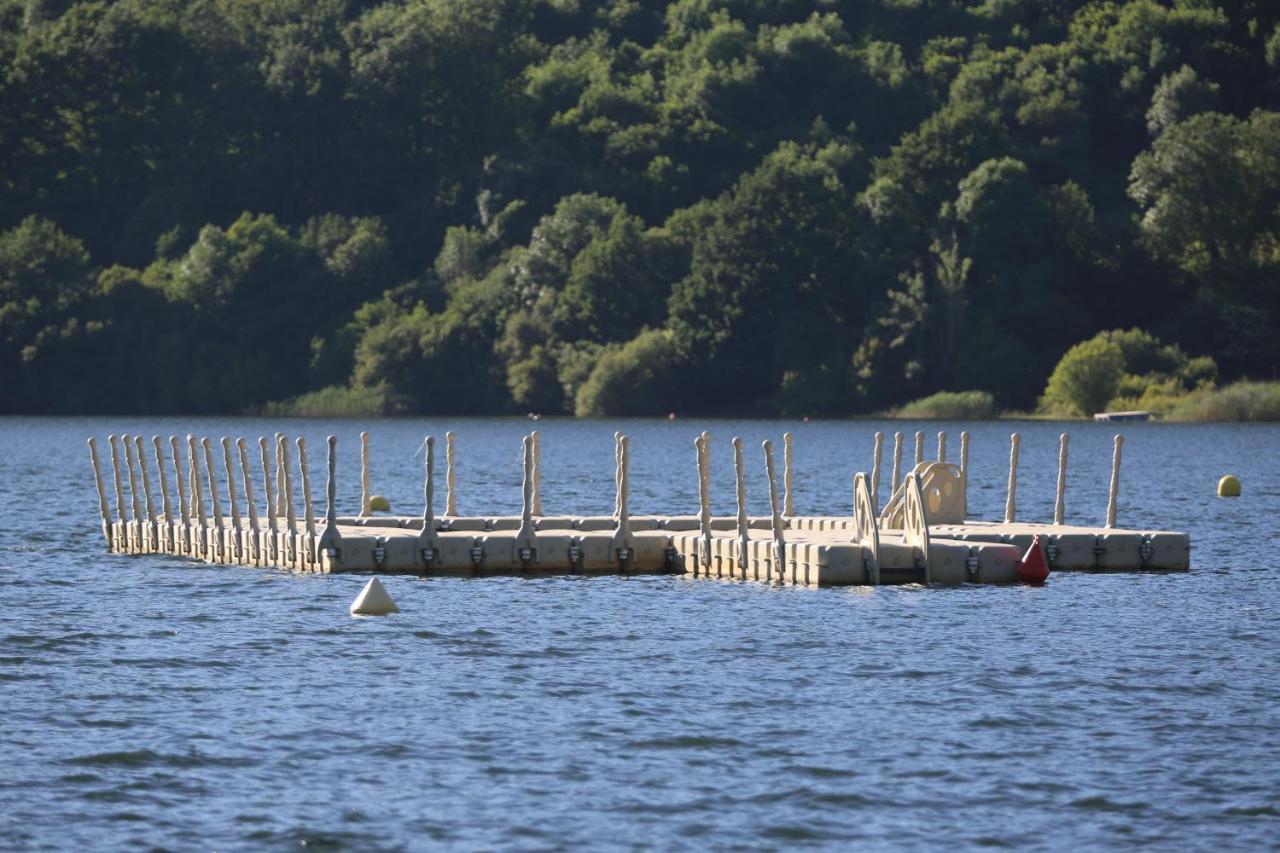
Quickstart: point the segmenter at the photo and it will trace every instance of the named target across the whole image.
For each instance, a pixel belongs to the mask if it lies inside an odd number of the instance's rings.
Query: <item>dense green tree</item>
[[[1055,366],[1041,400],[1041,407],[1049,413],[1087,416],[1105,408],[1165,411],[1192,390],[1211,388],[1217,374],[1216,363],[1209,357],[1189,358],[1177,344],[1166,345],[1148,331],[1134,329],[1105,331],[1070,348]]]
[[[1216,83],[1200,80],[1195,71],[1189,66],[1184,65],[1177,71],[1164,77],[1156,88],[1152,98],[1151,105],[1146,114],[1147,127],[1152,136],[1157,136],[1165,130],[1197,113],[1214,110],[1220,104],[1219,87]]]
[[[697,228],[684,236],[691,248],[689,274],[674,286],[670,302],[670,323],[682,358],[699,368],[692,380],[698,406],[729,411],[765,405],[787,372],[826,363],[834,368],[825,403],[835,407],[848,404],[849,384],[840,367],[848,363],[852,347],[850,333],[864,322],[862,293],[858,290],[858,224],[845,182],[857,168],[857,150],[848,144],[834,143],[821,147],[784,144],[732,190],[705,209]]]
[[[1243,120],[1217,113],[1202,113],[1171,126],[1134,162],[1129,189],[1131,195],[1143,208],[1142,231],[1154,253],[1211,285],[1230,286],[1258,262],[1270,262],[1270,247],[1280,228],[1280,117],[1280,113],[1260,111]]]
[[[650,415],[674,407],[677,399],[679,356],[670,332],[655,330],[646,330],[623,346],[608,349],[599,358],[589,377],[577,393],[574,413],[579,416],[624,415]]]
[[[1169,127],[1134,162],[1128,192],[1142,208],[1141,235],[1155,257],[1175,266],[1188,285],[1188,303],[1212,320],[1207,329],[1220,361],[1231,374],[1274,375],[1280,368],[1280,346],[1273,331],[1280,323],[1280,291],[1274,281],[1280,266],[1280,113],[1260,110],[1243,119],[1212,112],[1200,113]]]
[[[80,241],[63,233],[53,222],[36,217],[29,217],[16,227],[0,235],[0,341],[6,361],[21,357],[39,334],[50,327],[56,327],[69,317],[90,295],[90,256]]]
[[[1041,405],[1050,412],[1069,415],[1088,416],[1104,410],[1107,404],[1115,395],[1123,378],[1125,365],[1123,351],[1116,343],[1100,338],[1094,338],[1076,345],[1067,351],[1051,373]]]
[[[1224,379],[1280,375],[1280,140],[1280,6],[1261,0],[893,0],[884,3],[721,0],[562,2],[551,0],[55,0],[0,0],[0,369],[13,411],[243,411],[298,398],[327,411],[640,411],[847,413],[884,408],[949,387],[991,392],[1002,406],[1031,407],[1060,353],[1104,329],[1142,326],[1169,343],[1156,348],[1117,338],[1106,345],[1213,353]],[[1151,402],[1198,385],[1214,372],[1189,357],[1183,367],[1124,368],[1115,399]]]

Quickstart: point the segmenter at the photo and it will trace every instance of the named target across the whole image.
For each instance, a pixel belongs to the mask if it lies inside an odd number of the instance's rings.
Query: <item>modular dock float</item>
[[[425,439],[424,510],[417,517],[374,515],[368,461],[368,433],[361,433],[362,497],[358,516],[336,514],[336,439],[328,437],[325,515],[315,516],[306,441],[296,438],[299,515],[290,443],[282,434],[258,440],[255,460],[245,439],[168,438],[153,437],[150,454],[141,435],[108,438],[115,507],[112,511],[96,440],[88,439],[106,545],[111,553],[172,555],[208,562],[326,573],[349,572],[455,576],[661,573],[806,585],[1014,583],[1029,577],[1022,569],[1037,551],[1052,570],[1189,570],[1190,541],[1186,533],[1115,528],[1122,437],[1115,438],[1106,526],[1098,529],[1063,524],[1068,435],[1061,436],[1054,522],[1039,524],[1015,520],[1019,435],[1012,435],[1005,519],[993,523],[967,518],[968,433],[961,433],[959,465],[946,462],[946,433],[939,434],[937,459],[924,459],[923,433],[916,433],[915,465],[903,472],[903,433],[896,433],[888,500],[878,506],[884,436],[877,432],[872,473],[854,475],[854,503],[848,516],[795,515],[792,500],[792,436],[783,435],[783,494],[779,494],[773,443],[762,445],[771,515],[751,518],[746,512],[746,471],[741,440],[732,439],[736,480],[737,516],[712,516],[710,509],[710,435],[704,432],[695,439],[700,504],[696,515],[632,516],[629,509],[630,438],[615,433],[615,512],[609,516],[544,516],[541,507],[540,437],[536,431],[523,439],[522,513],[518,516],[459,516],[456,511],[455,434],[446,434],[445,513],[435,515],[435,438]],[[252,470],[260,465],[264,496],[258,504]]]

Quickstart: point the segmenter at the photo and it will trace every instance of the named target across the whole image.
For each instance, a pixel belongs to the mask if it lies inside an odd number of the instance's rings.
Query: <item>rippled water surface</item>
[[[261,436],[279,429],[319,444],[328,432],[338,435],[340,511],[358,507],[357,422],[209,420],[0,419],[0,848],[333,848],[784,847],[857,843],[867,848],[1151,846],[1172,849],[1275,847],[1280,841],[1280,653],[1276,551],[1280,539],[1280,431],[1272,427],[1127,425],[1119,523],[1191,531],[1194,569],[1188,574],[1056,574],[1045,587],[803,589],[681,578],[385,579],[402,612],[386,619],[351,619],[346,610],[365,578],[312,576],[103,553],[85,438],[117,432]],[[633,435],[633,513],[695,511],[693,435],[705,426],[713,431],[716,511],[733,509],[728,438],[748,438],[752,512],[765,512],[760,439],[795,430],[799,512],[848,512],[851,472],[869,467],[873,431],[902,425],[856,423],[543,421],[545,512],[609,513],[613,503],[612,432]],[[372,422],[374,487],[400,512],[421,511],[421,436],[457,430],[461,512],[518,512],[522,420]],[[1003,512],[1010,428],[1023,434],[1019,516],[1043,521],[1051,515],[1059,424],[974,424],[969,507],[982,518]],[[1097,524],[1104,514],[1112,428],[1072,424],[1068,521]],[[1231,470],[1244,478],[1243,499],[1214,499],[1216,477]]]

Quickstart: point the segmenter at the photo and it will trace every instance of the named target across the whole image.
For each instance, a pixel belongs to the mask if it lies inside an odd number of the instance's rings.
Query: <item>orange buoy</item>
[[[1036,533],[1030,546],[1017,565],[1017,574],[1022,581],[1029,584],[1041,584],[1048,578],[1050,571],[1044,552],[1040,535]]]

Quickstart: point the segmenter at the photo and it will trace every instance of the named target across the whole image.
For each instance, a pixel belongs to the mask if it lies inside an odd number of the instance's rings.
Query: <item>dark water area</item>
[[[264,421],[216,419],[2,419],[0,424],[0,847],[8,849],[172,849],[639,848],[939,847],[1253,849],[1280,845],[1280,593],[1280,429],[1271,426],[1126,424],[1119,525],[1190,531],[1193,571],[1174,574],[1055,574],[1044,587],[810,589],[679,577],[383,580],[403,611],[389,618],[351,619],[346,609],[365,580],[104,554],[85,438],[92,434],[305,435],[315,448],[329,431],[339,436],[339,511],[358,509],[358,429],[371,430],[373,483],[399,513],[421,511],[421,437],[457,430],[461,513],[517,513],[523,420]],[[902,423],[542,421],[544,511],[608,514],[613,506],[613,430],[632,435],[633,513],[692,513],[697,507],[693,436],[712,430],[715,509],[733,512],[730,436],[748,439],[752,512],[766,511],[760,439],[796,433],[796,509],[802,513],[848,513],[854,469],[869,470],[873,431],[905,428]],[[949,430],[953,459],[962,427],[972,431],[970,512],[992,520],[1003,514],[1010,430],[1022,432],[1019,518],[1051,519],[1060,423],[929,424]],[[1113,425],[1073,424],[1066,520],[1100,525],[1104,517]],[[1215,499],[1216,478],[1231,471],[1243,478],[1244,498]]]

